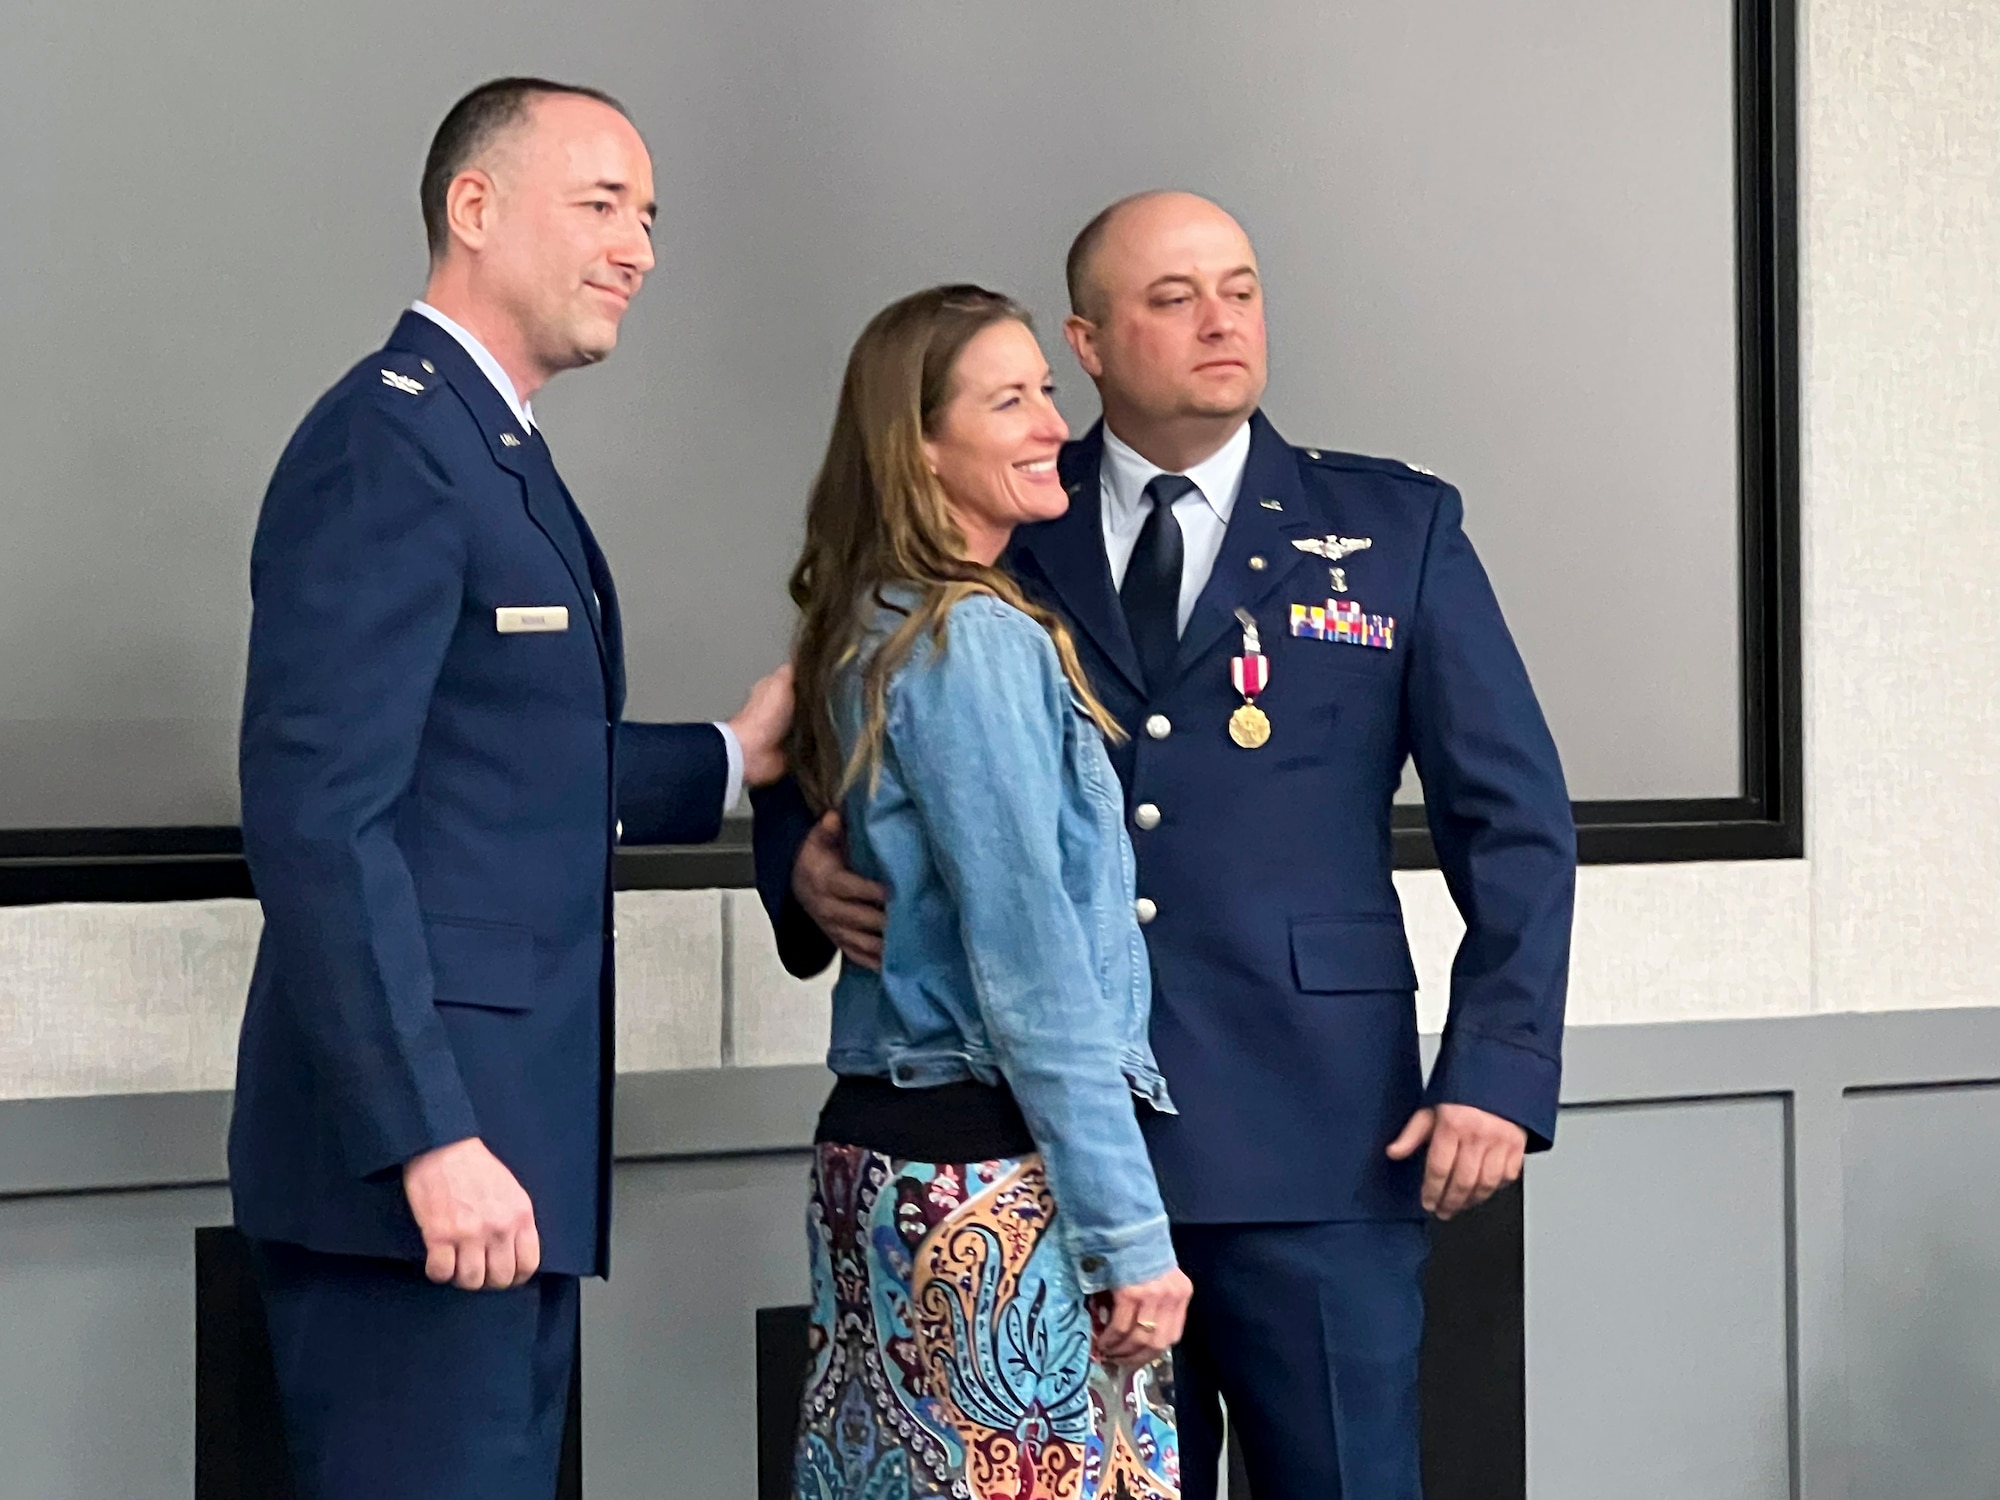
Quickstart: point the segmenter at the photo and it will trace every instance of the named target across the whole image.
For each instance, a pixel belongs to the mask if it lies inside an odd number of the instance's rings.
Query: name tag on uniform
[[[569,629],[569,614],[566,606],[542,606],[538,607],[501,607],[496,610],[496,630],[501,634],[524,633],[549,633],[564,632]]]

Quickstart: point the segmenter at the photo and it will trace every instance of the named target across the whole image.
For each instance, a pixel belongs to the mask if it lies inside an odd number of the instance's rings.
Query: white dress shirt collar
[[[1103,490],[1107,507],[1120,513],[1118,521],[1142,519],[1145,507],[1144,490],[1153,478],[1168,471],[1149,461],[1116,435],[1107,425],[1103,430]],[[1213,455],[1185,471],[1216,520],[1225,528],[1233,511],[1248,460],[1251,438],[1250,424],[1246,421]]]
[[[1172,512],[1180,527],[1183,545],[1182,584],[1178,602],[1177,625],[1184,630],[1218,559],[1246,469],[1250,445],[1250,428],[1247,421],[1215,454],[1185,472],[1196,488],[1176,501]],[[1107,428],[1104,433],[1104,458],[1099,471],[1104,541],[1113,587],[1120,588],[1150,507],[1144,496],[1146,484],[1164,471],[1140,455]]]
[[[526,433],[535,431],[531,404],[522,401],[518,396],[515,385],[504,369],[478,338],[451,318],[422,300],[416,300],[410,309],[432,321],[449,334],[464,348],[506,402]]]

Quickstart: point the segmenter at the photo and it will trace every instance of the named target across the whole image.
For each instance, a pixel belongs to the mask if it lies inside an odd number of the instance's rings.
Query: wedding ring
[[[1147,1320],[1136,1320],[1136,1327],[1149,1332],[1155,1331],[1157,1325],[1155,1322]]]

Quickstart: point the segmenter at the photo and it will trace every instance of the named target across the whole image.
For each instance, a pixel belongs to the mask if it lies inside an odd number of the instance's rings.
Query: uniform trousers
[[[512,1290],[467,1292],[429,1282],[420,1266],[407,1262],[328,1254],[274,1241],[252,1241],[251,1251],[266,1311],[287,1437],[301,1500],[552,1500],[556,1489],[579,1319],[579,1282],[575,1276],[541,1275]]]
[[[1223,1407],[1239,1441],[1254,1500],[1421,1500],[1418,1370],[1423,1328],[1422,1274],[1430,1250],[1427,1224],[1391,1221],[1300,1224],[1181,1225],[1174,1232],[1177,1256],[1195,1286],[1186,1331],[1175,1357],[1185,1500],[1215,1500],[1224,1441]]]

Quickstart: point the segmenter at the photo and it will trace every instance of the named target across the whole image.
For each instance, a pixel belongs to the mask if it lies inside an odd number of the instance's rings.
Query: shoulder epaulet
[[[1331,469],[1380,473],[1395,477],[1436,482],[1438,478],[1433,471],[1420,465],[1401,460],[1312,448],[1298,448],[1297,452],[1304,459],[1319,466]]]

